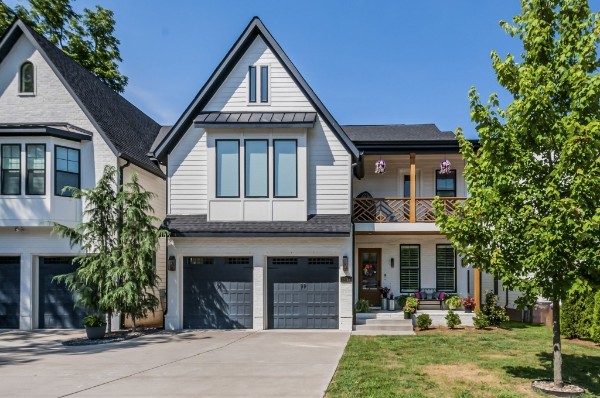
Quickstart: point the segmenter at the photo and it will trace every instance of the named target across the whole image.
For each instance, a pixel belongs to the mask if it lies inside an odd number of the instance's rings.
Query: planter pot
[[[395,311],[395,300],[391,299],[390,299],[388,303],[388,310],[391,311]]]
[[[404,319],[412,319],[412,314],[408,312],[404,312]]]
[[[465,313],[471,313],[473,312],[473,308],[467,307],[465,307]]]
[[[102,325],[104,326],[91,327],[85,326],[87,338],[89,339],[99,339],[103,338],[106,332],[106,325]]]
[[[388,299],[386,298],[382,298],[381,301],[381,310],[387,310],[388,306]]]

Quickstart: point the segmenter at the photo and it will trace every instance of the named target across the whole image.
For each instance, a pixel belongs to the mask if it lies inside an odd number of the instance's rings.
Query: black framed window
[[[250,66],[249,69],[249,102],[254,103],[256,102],[257,78],[256,71],[256,67],[254,66]]]
[[[420,289],[420,245],[400,245],[400,288],[401,292],[418,292]]]
[[[21,148],[20,144],[3,144],[1,147],[1,188],[0,190],[2,195],[21,195],[21,160],[20,156]]]
[[[269,94],[268,90],[269,84],[269,70],[268,66],[261,66],[260,69],[261,74],[260,78],[261,92],[261,102],[266,104],[269,100]]]
[[[410,197],[410,175],[404,175],[403,183],[404,193],[404,197],[406,198]]]
[[[239,189],[240,179],[239,171],[240,167],[239,148],[240,144],[239,140],[216,140],[216,197],[240,197]]]
[[[297,181],[298,177],[297,172],[297,140],[273,140],[274,172],[274,197],[297,197]]]
[[[19,92],[22,93],[34,93],[34,65],[30,62],[26,62],[21,65],[20,71]]]
[[[269,179],[268,154],[268,140],[245,140],[245,197],[269,197],[268,183]]]
[[[456,197],[456,170],[452,170],[447,174],[440,174],[440,170],[436,170],[436,196],[443,197]]]
[[[72,190],[68,189],[62,191],[66,187],[80,188],[80,151],[77,149],[60,146],[55,146],[55,195],[70,197],[72,196]]]
[[[46,146],[43,144],[26,144],[26,195],[45,195],[46,191],[45,187],[46,177]]]
[[[449,244],[438,244],[436,247],[436,291],[455,292],[456,290],[456,254],[453,246]]]

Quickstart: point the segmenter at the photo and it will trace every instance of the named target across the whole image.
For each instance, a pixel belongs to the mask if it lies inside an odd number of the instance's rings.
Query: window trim
[[[271,74],[269,65],[259,65],[260,75],[260,103],[263,104],[269,104],[270,102],[270,76]],[[266,85],[266,100],[263,100],[263,85]],[[263,80],[263,70],[266,69],[267,76],[266,81],[265,83]]]
[[[454,255],[453,254],[454,264],[454,289],[450,291],[446,290],[441,290],[447,293],[456,293],[457,291],[457,254],[456,250],[451,244],[447,243],[437,243],[436,246],[435,266],[436,272],[436,291],[441,291],[438,287],[437,273],[438,269],[437,259],[438,257],[438,250],[439,246],[448,246],[452,247]]]
[[[400,293],[412,293],[421,291],[421,282],[422,274],[421,270],[422,266],[421,261],[421,244],[400,244],[399,251],[399,270],[400,276],[399,280],[400,282]],[[418,276],[419,274],[418,281],[418,289],[416,290],[402,289],[402,282],[401,278],[402,272],[402,246],[416,246],[418,249]]]
[[[248,71],[248,103],[255,104],[257,103],[258,80],[257,71],[257,66],[255,65],[250,65]],[[254,90],[252,87],[252,70],[254,73]],[[254,94],[254,99],[252,99],[252,94]]]
[[[447,196],[450,197],[457,197],[457,176],[456,169],[451,169],[451,175],[453,176],[454,184],[454,195],[452,196]],[[439,173],[441,170],[436,168],[435,173],[435,196],[439,196],[438,193],[438,177]],[[449,192],[449,190],[442,190],[445,191]]]
[[[273,139],[273,198],[298,198],[299,196],[298,188],[299,184],[298,179],[299,179],[298,160],[298,139],[294,139],[290,138],[291,139]],[[275,146],[276,148],[276,142],[280,141],[294,141],[296,150],[295,152],[296,156],[296,173],[295,196],[282,196],[276,195],[276,180],[277,176],[276,169],[277,171],[275,159],[276,153]]]
[[[59,145],[54,145],[54,192],[55,196],[66,197],[72,197],[72,195],[66,195],[61,192],[57,192],[58,185],[57,176],[58,172],[57,166],[58,162],[57,161],[57,149],[60,148],[75,150],[79,152],[78,171],[78,189],[81,189],[81,150],[77,148],[68,147]],[[67,171],[61,171],[59,172],[74,174]]]
[[[36,93],[36,69],[34,65],[30,60],[25,60],[20,66],[19,70],[18,91],[19,95],[26,96],[34,96]],[[32,91],[23,91],[23,68],[29,64],[32,68]]]
[[[240,149],[240,139],[215,139],[215,198],[241,198],[240,181],[241,177],[240,174],[240,160],[241,156]],[[218,143],[223,141],[224,142],[230,141],[228,142],[237,142],[238,151],[237,162],[238,175],[237,178],[237,186],[238,194],[235,196],[220,196],[218,193],[218,182],[219,184],[218,178],[219,174],[218,149]]]
[[[268,137],[263,139],[245,139],[244,142],[244,198],[270,198],[269,180],[270,171],[269,152],[269,141]],[[246,142],[266,142],[267,168],[266,172],[267,174],[267,187],[266,196],[255,196],[247,195],[247,188],[248,184],[247,179],[248,175],[247,158],[247,149]]]
[[[0,147],[0,194],[4,196],[20,196],[22,193],[22,163],[21,152],[22,148],[20,143],[13,143],[11,144],[1,144]],[[3,175],[4,167],[4,158],[3,154],[5,146],[19,146],[19,190],[17,194],[4,194],[4,179]]]
[[[37,196],[45,196],[47,192],[47,186],[46,175],[47,171],[46,148],[46,144],[40,144],[30,143],[26,144],[25,153],[25,171],[26,169],[25,178],[25,187],[26,195]],[[43,155],[44,164],[43,168],[44,174],[44,189],[42,194],[37,194],[29,193],[28,177],[29,175],[28,173],[30,170],[27,164],[27,160],[28,148],[31,146],[42,146],[44,151],[44,157]],[[39,169],[31,169],[34,170],[41,170]]]

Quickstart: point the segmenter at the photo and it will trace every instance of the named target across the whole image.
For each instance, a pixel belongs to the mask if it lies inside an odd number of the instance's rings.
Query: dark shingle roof
[[[154,141],[162,127],[152,119],[113,90],[57,47],[18,19],[15,24],[30,35],[47,58],[51,66],[59,75],[80,105],[87,114],[116,154],[158,175],[163,175],[160,169],[147,155]]]
[[[315,236],[346,237],[351,235],[351,222],[350,215],[310,215],[306,221],[247,222],[239,221],[223,222],[213,221],[207,222],[207,215],[167,215],[162,226],[170,231],[172,237],[230,237],[234,236],[253,237],[298,237],[303,236],[308,237]]]
[[[453,132],[441,132],[435,124],[429,124],[407,125],[397,124],[399,125],[347,125],[341,126],[353,142],[382,142],[419,141],[455,141],[456,138]]]
[[[296,128],[309,128],[313,127],[316,120],[317,112],[200,112],[194,120],[195,127],[238,128],[250,127],[261,128],[285,127]]]

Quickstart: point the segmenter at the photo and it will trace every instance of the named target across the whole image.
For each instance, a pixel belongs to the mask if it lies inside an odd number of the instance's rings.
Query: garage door
[[[19,328],[20,302],[20,257],[0,257],[0,328],[9,328],[14,329]]]
[[[305,328],[324,329],[338,329],[338,284],[339,274],[337,257],[276,257],[268,259],[268,311],[269,317],[268,326],[275,329],[288,328],[301,329]]]
[[[83,319],[86,314],[83,309],[75,307],[75,300],[73,294],[69,292],[64,283],[58,283],[52,279],[58,275],[70,273],[75,271],[77,267],[72,261],[72,257],[41,257],[39,264],[39,328],[61,329],[70,328],[83,328]]]
[[[183,278],[184,284],[183,311],[183,328],[221,329],[252,328],[252,286],[253,274],[251,257],[185,257],[184,262]]]

